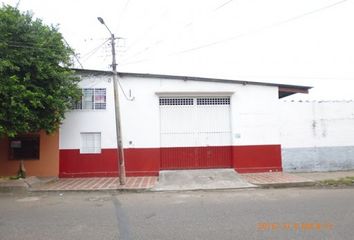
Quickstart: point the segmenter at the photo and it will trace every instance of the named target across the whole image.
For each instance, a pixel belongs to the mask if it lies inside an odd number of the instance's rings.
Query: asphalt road
[[[288,240],[350,240],[354,239],[354,188],[348,189],[294,189],[247,190],[202,192],[158,193],[109,193],[105,192],[77,193],[0,193],[0,240],[7,240],[33,240],[49,240],[54,239],[67,240],[96,239],[100,240],[111,239],[163,239],[258,239],[271,240],[275,239]]]

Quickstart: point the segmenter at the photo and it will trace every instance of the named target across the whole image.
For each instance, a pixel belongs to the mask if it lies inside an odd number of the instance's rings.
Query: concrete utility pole
[[[119,176],[120,185],[124,185],[126,182],[126,176],[125,165],[124,152],[122,139],[121,122],[120,110],[119,99],[118,78],[117,67],[115,49],[115,37],[114,35],[107,26],[104,21],[101,17],[97,17],[98,21],[106,27],[110,34],[111,45],[112,51],[112,61],[113,83],[114,89],[115,111],[116,130],[117,140],[117,154],[118,158],[117,160],[118,164]]]

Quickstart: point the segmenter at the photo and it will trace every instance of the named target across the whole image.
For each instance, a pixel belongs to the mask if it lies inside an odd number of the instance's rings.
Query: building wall
[[[40,156],[39,160],[25,160],[24,162],[27,176],[58,176],[59,170],[59,134],[55,133],[48,136],[44,131],[40,131]],[[20,161],[16,160],[9,160],[9,142],[7,138],[3,138],[5,139],[0,139],[0,176],[16,176],[19,168]]]
[[[283,168],[287,171],[326,171],[354,169],[354,102],[337,101],[339,102],[280,102],[280,127],[282,148]]]
[[[127,100],[120,89],[120,100],[122,116],[123,142],[126,154],[126,167],[128,175],[157,175],[160,168],[160,135],[159,96],[194,96],[231,95],[231,120],[233,157],[233,165],[236,170],[245,172],[256,171],[281,170],[280,142],[278,124],[278,87],[236,84],[230,83],[209,82],[133,77],[119,78],[126,94],[135,97],[133,101]],[[107,110],[75,110],[67,114],[60,131],[60,173],[61,177],[82,176],[104,176],[117,174],[116,145],[116,140],[114,116],[114,101],[112,77],[108,75],[85,75],[80,85],[84,87],[107,88]],[[80,132],[101,132],[103,154],[80,154]]]

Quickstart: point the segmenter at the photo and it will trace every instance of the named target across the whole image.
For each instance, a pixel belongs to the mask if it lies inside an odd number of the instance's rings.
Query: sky
[[[111,61],[111,47],[108,40],[110,36],[106,28],[96,18],[101,16],[109,28],[116,35],[118,71],[223,78],[229,79],[313,86],[309,94],[297,94],[285,99],[294,100],[354,100],[354,0],[199,0],[93,0],[89,1],[79,0],[72,1],[66,0],[5,0],[1,3],[17,6],[20,10],[33,12],[35,18],[41,18],[45,24],[57,25],[66,40],[75,51],[80,62],[87,69],[109,70]]]

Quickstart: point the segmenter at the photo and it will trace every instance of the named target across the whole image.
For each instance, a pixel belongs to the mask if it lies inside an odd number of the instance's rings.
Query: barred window
[[[96,88],[94,94],[95,95],[94,98],[95,109],[106,109],[106,89],[104,88]]]
[[[82,96],[80,101],[74,103],[73,105],[73,109],[106,109],[106,89],[104,88],[86,88],[82,89]]]
[[[160,98],[159,100],[159,104],[162,105],[193,105],[193,98]]]
[[[220,98],[197,98],[197,105],[230,105],[230,98],[228,97],[224,97]]]
[[[81,133],[81,142],[80,153],[87,153],[85,154],[94,153],[101,153],[101,133],[97,132],[99,133],[92,132],[94,133],[84,132],[86,133]]]
[[[82,101],[82,109],[93,109],[94,105],[93,106],[94,100],[94,96],[93,92],[94,93],[93,89],[83,89],[82,92],[83,92]]]

